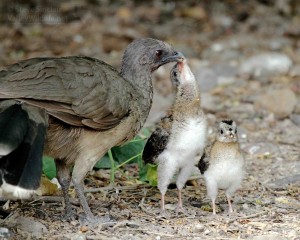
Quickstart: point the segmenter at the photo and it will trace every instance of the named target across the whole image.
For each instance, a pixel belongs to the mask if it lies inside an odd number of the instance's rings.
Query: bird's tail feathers
[[[39,185],[42,172],[42,160],[43,150],[46,132],[46,123],[34,120],[29,117],[30,113],[19,104],[16,104],[9,107],[0,113],[0,128],[1,132],[0,137],[0,144],[2,152],[0,158],[0,186],[1,190],[0,195],[7,196],[11,196],[17,198],[28,198]]]

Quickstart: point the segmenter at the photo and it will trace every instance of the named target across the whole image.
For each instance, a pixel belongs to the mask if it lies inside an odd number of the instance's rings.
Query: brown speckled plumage
[[[158,164],[158,187],[161,193],[161,214],[165,214],[164,197],[168,186],[173,176],[178,172],[176,180],[176,184],[178,189],[178,206],[177,210],[183,210],[181,195],[181,191],[190,175],[194,165],[195,157],[198,154],[202,154],[206,141],[206,118],[200,106],[200,94],[194,76],[186,62],[181,63],[177,63],[171,71],[171,79],[176,88],[176,97],[171,109],[165,117],[161,119],[156,128],[148,140],[145,146],[142,157],[144,161]]]
[[[229,211],[232,212],[231,199],[232,194],[240,187],[244,174],[244,158],[241,152],[238,140],[237,129],[236,123],[231,120],[224,120],[219,123],[216,141],[212,145],[208,147],[198,163],[198,167],[206,180],[207,192],[209,196],[212,200],[213,210],[213,214],[216,214],[215,206],[215,202],[217,195],[219,189],[224,189],[228,200],[229,207]]]

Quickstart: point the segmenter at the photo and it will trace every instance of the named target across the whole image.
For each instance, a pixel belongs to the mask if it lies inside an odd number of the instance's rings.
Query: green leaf
[[[101,159],[101,160],[98,161],[94,167],[94,168],[99,169],[110,169],[111,167],[110,159],[109,158],[108,154],[104,155]]]
[[[50,179],[54,178],[55,176],[56,178],[56,168],[55,163],[53,158],[47,157],[43,157],[43,171],[46,176]]]
[[[118,163],[122,163],[136,155],[137,155],[142,152],[143,149],[145,144],[145,140],[138,136],[130,142],[122,146],[112,148],[112,153],[114,158]],[[137,160],[137,158],[132,160],[132,162],[136,162]]]
[[[144,165],[140,170],[140,180],[146,182],[147,182],[152,186],[157,186],[157,165],[147,163],[149,164]]]

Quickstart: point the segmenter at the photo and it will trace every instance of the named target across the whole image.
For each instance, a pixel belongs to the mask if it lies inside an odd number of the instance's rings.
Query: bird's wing
[[[163,119],[162,119],[160,123],[155,130],[148,139],[144,148],[142,158],[145,163],[154,163],[157,157],[163,152],[167,145],[170,134],[170,124],[169,121],[171,120],[167,117]]]
[[[211,144],[207,146],[206,147],[198,163],[198,167],[202,175],[203,173],[204,175],[204,172],[208,169],[210,162],[209,164],[209,160],[211,153],[211,151],[213,144]]]
[[[129,114],[129,104],[128,99],[132,99],[131,93],[132,87],[117,71],[107,64],[99,60],[86,57],[66,57],[62,58],[36,58],[23,61],[15,64],[0,72],[0,99],[18,99],[29,104],[45,109],[47,113],[73,126],[86,126],[98,130],[107,130],[119,124],[123,117]]]

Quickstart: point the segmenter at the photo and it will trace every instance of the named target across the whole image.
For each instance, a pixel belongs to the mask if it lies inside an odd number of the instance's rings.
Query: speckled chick
[[[198,164],[200,171],[204,176],[206,182],[207,192],[212,201],[213,214],[216,215],[216,210],[215,201],[218,193],[218,189],[224,189],[227,197],[229,208],[229,212],[232,213],[233,211],[231,203],[231,197],[234,193],[241,185],[244,174],[244,158],[240,150],[239,141],[238,143],[237,126],[233,120],[224,120],[219,123],[216,141],[211,146],[207,148],[205,153],[201,158]]]
[[[146,143],[143,153],[143,160],[147,163],[154,163],[158,164],[158,188],[161,193],[161,214],[165,214],[165,195],[171,180],[177,172],[177,176],[176,183],[178,191],[178,204],[177,211],[184,211],[182,204],[181,191],[191,174],[195,160],[196,155],[202,155],[206,144],[207,132],[207,121],[205,115],[200,107],[200,93],[195,78],[185,60],[184,62],[175,65],[171,72],[171,79],[176,88],[176,95],[174,103],[170,111],[167,116],[161,119],[156,128]]]

